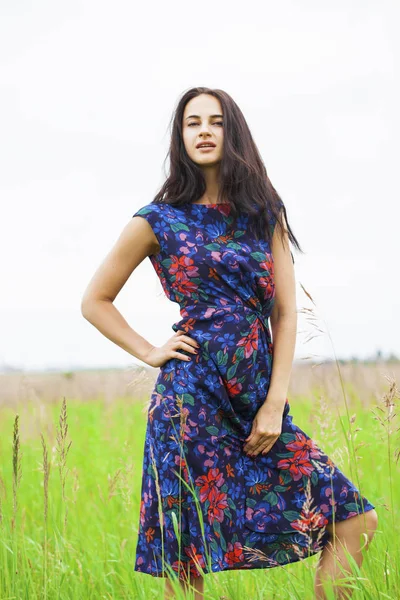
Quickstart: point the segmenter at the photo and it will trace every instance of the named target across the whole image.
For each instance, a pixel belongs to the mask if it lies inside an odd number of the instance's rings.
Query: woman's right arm
[[[157,253],[160,249],[158,241],[149,223],[141,217],[133,217],[126,225],[115,244],[96,271],[85,290],[81,303],[81,312],[84,318],[97,328],[103,335],[133,356],[154,367],[160,366],[171,358],[191,359],[189,357],[176,351],[178,348],[194,352],[194,348],[198,346],[197,342],[182,332],[177,332],[160,348],[154,346],[130,327],[113,303],[118,294],[134,270],[147,256]]]

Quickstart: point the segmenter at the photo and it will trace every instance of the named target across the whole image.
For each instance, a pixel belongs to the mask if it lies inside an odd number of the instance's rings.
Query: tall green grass
[[[33,403],[0,410],[0,599],[153,599],[163,598],[164,580],[133,572],[138,523],[143,450],[146,422],[143,402],[123,399],[110,404],[94,400],[90,403],[61,399],[58,404]],[[347,475],[351,475],[364,494],[377,506],[379,526],[361,569],[354,568],[353,575],[341,583],[353,587],[355,599],[400,598],[400,555],[398,435],[397,399],[392,382],[388,381],[386,396],[367,406],[353,394],[347,400],[347,406],[336,413],[319,393],[313,398],[289,397],[294,422],[315,439]],[[206,598],[237,600],[245,597],[289,600],[313,598],[314,571],[317,560],[316,556],[294,564],[270,569],[247,571],[229,571],[205,576]]]

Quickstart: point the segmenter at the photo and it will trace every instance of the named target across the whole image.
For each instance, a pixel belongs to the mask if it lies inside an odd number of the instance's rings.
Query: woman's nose
[[[201,130],[201,134],[205,135],[210,134],[209,124],[205,123],[203,125],[202,123],[200,130]]]

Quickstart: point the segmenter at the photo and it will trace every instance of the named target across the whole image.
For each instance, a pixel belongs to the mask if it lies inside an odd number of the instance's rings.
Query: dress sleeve
[[[133,217],[139,216],[145,219],[150,225],[157,239],[160,246],[161,250],[163,249],[163,239],[161,235],[162,229],[162,221],[160,211],[160,207],[156,204],[148,204],[138,209],[132,216]]]

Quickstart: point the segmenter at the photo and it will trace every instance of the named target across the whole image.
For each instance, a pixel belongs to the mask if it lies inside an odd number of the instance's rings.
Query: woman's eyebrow
[[[223,115],[221,114],[216,114],[214,115],[210,115],[210,118],[216,118],[223,117]],[[195,118],[202,118],[198,115],[191,115],[187,117],[186,118],[186,119]]]

